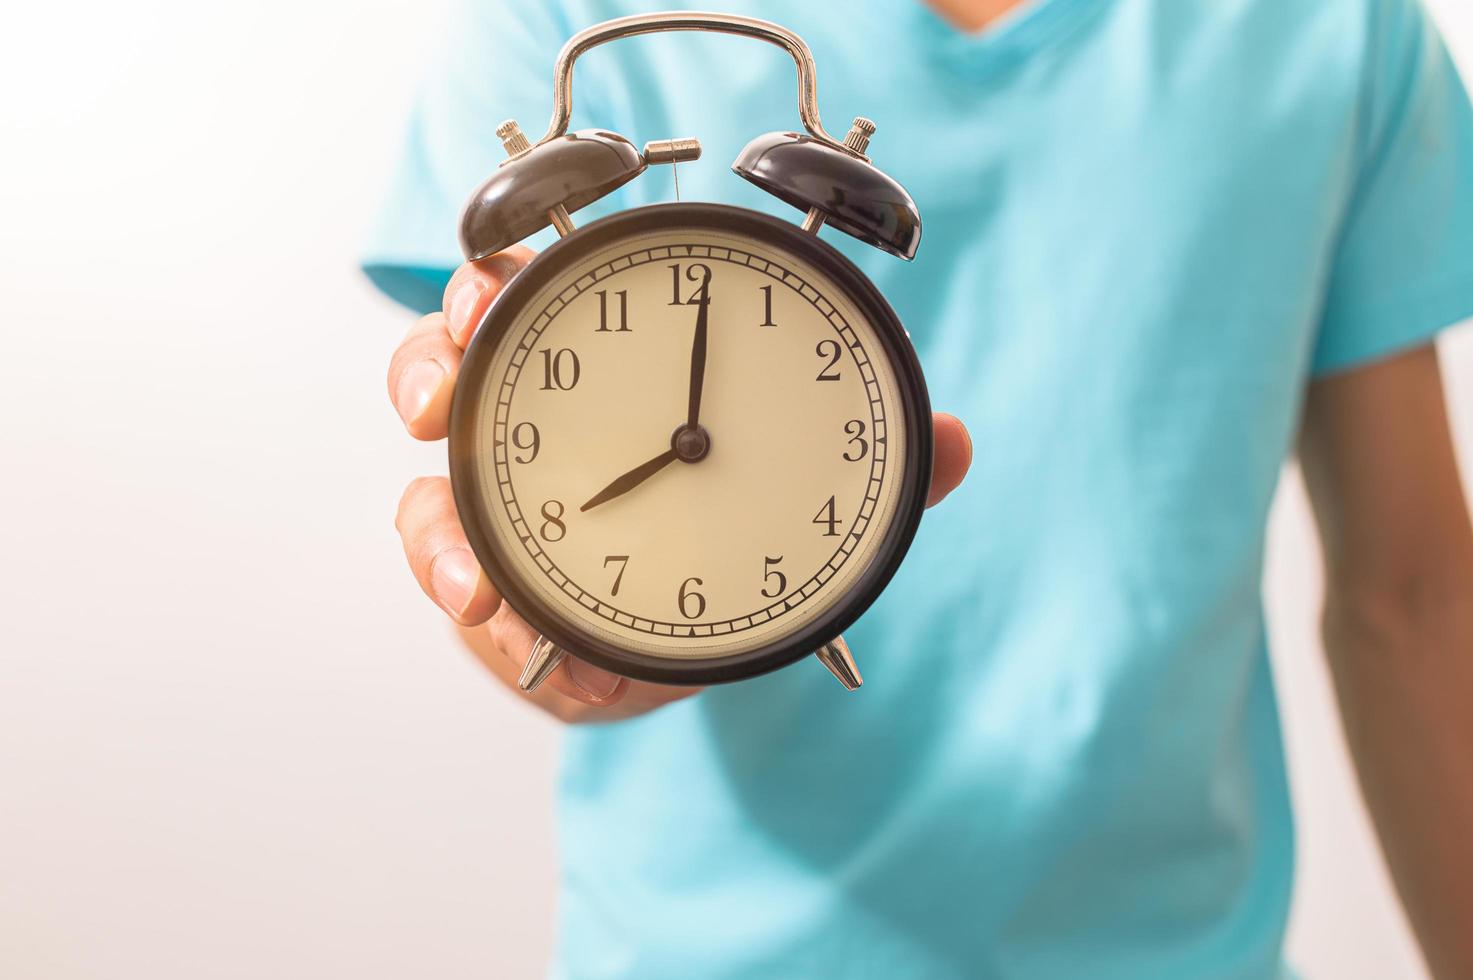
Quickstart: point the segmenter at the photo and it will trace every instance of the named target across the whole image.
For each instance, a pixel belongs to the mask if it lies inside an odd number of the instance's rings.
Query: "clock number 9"
[[[678,593],[678,604],[680,612],[685,618],[694,620],[700,618],[706,610],[706,599],[701,593],[694,591],[688,591],[691,585],[703,585],[703,580],[697,577],[685,579]],[[695,612],[689,611],[688,605],[692,602],[695,606]]]
[[[851,462],[857,462],[861,460],[867,455],[869,448],[869,442],[863,438],[866,428],[863,420],[855,419],[846,423],[844,429],[845,434],[850,435],[849,443],[852,445],[857,443],[857,454],[851,456],[849,449],[844,452],[842,458]]]
[[[763,596],[769,598],[780,598],[787,589],[787,580],[785,574],[772,567],[782,562],[783,556],[764,558],[764,578],[766,582],[776,577],[777,581],[770,593],[766,586],[760,591]]]
[[[565,537],[567,528],[562,519],[565,512],[564,506],[560,501],[553,499],[545,502],[542,506],[541,511],[544,521],[540,529],[540,535],[545,541],[552,542],[560,541]]]
[[[511,442],[515,448],[528,451],[528,455],[524,458],[520,456],[513,456],[514,460],[521,464],[529,464],[536,459],[540,451],[540,435],[536,426],[529,422],[521,422],[513,428],[511,435]],[[523,439],[523,430],[531,432],[526,442]]]
[[[820,371],[815,380],[820,381],[837,381],[841,379],[837,366],[840,360],[842,352],[841,344],[832,339],[827,339],[819,342],[815,349],[817,355],[821,358],[826,357],[830,358],[829,363]]]

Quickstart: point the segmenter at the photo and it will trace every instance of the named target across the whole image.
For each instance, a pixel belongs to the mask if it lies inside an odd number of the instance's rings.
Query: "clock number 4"
[[[672,273],[672,300],[668,305],[680,306],[685,305],[698,305],[706,299],[712,274],[709,266],[699,263],[694,263],[684,268],[684,278],[692,282],[699,282],[699,286],[693,290],[688,299],[681,299],[682,273],[681,263],[674,263],[669,266]]]
[[[600,324],[595,332],[633,332],[628,325],[628,290],[620,290],[615,293],[618,299],[619,313],[618,317],[619,323],[617,328],[611,329],[609,325],[608,290],[599,290],[595,293],[599,299],[599,312]]]
[[[620,585],[628,564],[630,555],[607,555],[604,560],[604,568],[606,568],[612,563],[619,563],[618,571],[615,577],[611,591],[611,596],[618,596]]]
[[[543,360],[544,380],[540,390],[571,390],[576,386],[581,374],[581,365],[575,352],[567,348],[560,349],[555,352],[545,348],[540,351]]]
[[[836,499],[832,494],[814,518],[811,523],[827,527],[822,536],[827,537],[839,536],[837,529],[839,521],[836,515]]]
[[[678,606],[681,613],[685,618],[694,620],[700,618],[706,610],[706,599],[702,594],[691,589],[692,584],[698,586],[703,585],[703,579],[696,577],[690,577],[683,582],[678,593]],[[689,608],[694,605],[694,612]]]

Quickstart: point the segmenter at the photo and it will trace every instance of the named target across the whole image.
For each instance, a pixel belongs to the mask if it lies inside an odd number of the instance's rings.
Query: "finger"
[[[473,625],[485,622],[502,602],[470,549],[456,512],[449,482],[445,477],[419,479],[410,484],[403,495],[395,521],[412,571],[421,588],[459,624]]]
[[[451,399],[462,356],[461,349],[452,342],[446,329],[444,314],[436,313],[424,317],[412,327],[391,358],[387,379],[390,399],[410,434],[415,438],[429,441],[441,439],[447,434]]]
[[[935,453],[931,486],[927,502],[928,507],[936,505],[961,484],[970,466],[972,458],[972,445],[969,433],[963,423],[955,417],[944,413],[935,413],[933,417]]]
[[[459,349],[464,350],[490,303],[512,278],[535,257],[535,252],[523,246],[514,247],[481,260],[460,266],[452,276],[444,292],[443,305],[449,337]]]
[[[534,694],[550,689],[559,695],[587,705],[608,707],[620,702],[630,684],[627,680],[570,655],[566,657]],[[507,604],[503,604],[488,624],[488,631],[499,652],[511,668],[506,676],[514,686],[524,668],[539,634]]]

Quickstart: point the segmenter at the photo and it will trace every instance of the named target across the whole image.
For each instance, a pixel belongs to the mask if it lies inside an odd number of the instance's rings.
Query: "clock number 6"
[[[605,557],[604,562],[604,568],[607,568],[611,562],[618,562],[620,566],[613,583],[611,591],[611,596],[618,596],[621,582],[629,561],[630,556],[626,555],[610,555]]]
[[[841,346],[837,341],[830,339],[819,341],[815,349],[817,355],[821,358],[826,357],[830,358],[829,362],[819,373],[816,378],[817,381],[840,381],[840,374],[837,368],[842,352]]]
[[[767,582],[776,577],[777,581],[770,593],[766,586],[760,591],[763,596],[769,598],[779,598],[784,594],[787,588],[787,580],[785,574],[772,567],[784,561],[781,555],[775,558],[769,557],[764,557],[764,578]]]
[[[678,593],[678,604],[680,612],[685,618],[694,620],[700,618],[706,610],[706,599],[701,593],[694,591],[688,591],[691,585],[703,585],[703,580],[697,577],[685,579]],[[695,607],[695,612],[688,611],[688,600],[693,600]]]

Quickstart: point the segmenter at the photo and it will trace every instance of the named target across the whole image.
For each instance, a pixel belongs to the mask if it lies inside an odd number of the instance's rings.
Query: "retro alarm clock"
[[[917,530],[932,474],[933,439],[928,392],[908,336],[885,298],[855,265],[816,234],[826,224],[904,260],[914,257],[922,226],[912,197],[865,156],[875,125],[860,117],[841,141],[820,124],[813,57],[800,37],[777,24],[730,14],[681,12],[622,17],[587,29],[569,40],[554,65],[554,112],[546,134],[531,144],[513,120],[498,127],[509,158],[474,194],[462,214],[460,238],[467,260],[487,258],[550,225],[562,236],[511,280],[487,311],[468,346],[453,396],[449,448],[455,504],[474,552],[501,594],[540,634],[518,683],[532,691],[570,654],[622,676],[671,684],[706,684],[747,678],[813,654],[851,691],[862,681],[841,633],[874,601],[894,574]],[[796,62],[802,133],[775,132],[752,139],[732,165],[735,173],[806,214],[800,225],[739,207],[710,203],[669,203],[637,207],[575,229],[570,215],[655,166],[698,159],[697,139],[662,139],[638,147],[622,135],[597,128],[568,133],[574,61],[586,50],[619,38],[662,31],[712,31],[758,39],[783,47]]]

